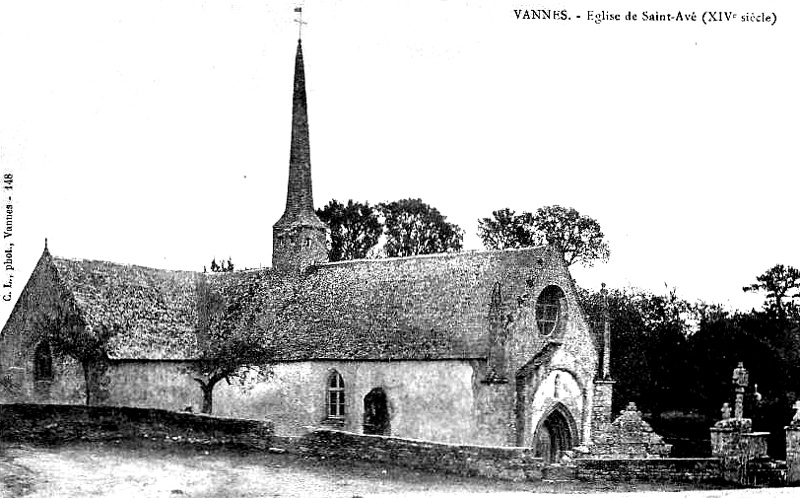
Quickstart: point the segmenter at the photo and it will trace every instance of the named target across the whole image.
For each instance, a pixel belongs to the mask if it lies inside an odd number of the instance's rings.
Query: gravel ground
[[[589,483],[516,483],[477,478],[468,478],[358,463],[322,461],[283,454],[242,453],[221,449],[204,449],[185,446],[157,446],[128,443],[84,444],[50,447],[6,444],[4,455],[0,456],[0,496],[5,497],[150,497],[310,497],[425,496],[532,496],[543,492],[551,496],[566,496],[562,493],[583,493],[581,497],[606,496],[612,491],[624,491],[629,496],[664,496],[662,491],[678,491],[667,496],[674,497],[800,496],[800,489],[722,490],[690,491],[695,487]]]

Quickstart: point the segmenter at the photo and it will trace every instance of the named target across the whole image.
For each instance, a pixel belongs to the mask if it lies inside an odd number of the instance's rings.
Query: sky
[[[522,2],[309,0],[303,7],[303,37],[315,203],[319,208],[332,199],[377,202],[420,197],[465,230],[465,249],[482,249],[476,221],[503,207],[525,212],[553,204],[571,207],[598,220],[612,249],[609,263],[571,270],[580,286],[632,287],[662,293],[674,288],[683,297],[746,310],[760,305],[764,298],[741,290],[777,262],[800,267],[800,237],[797,226],[798,144],[800,11],[794,2],[692,1],[543,3]],[[214,258],[231,258],[238,268],[271,265],[272,226],[284,209],[288,171],[293,68],[298,32],[292,1],[121,1],[0,2],[0,173],[12,175],[12,235],[3,239],[5,251],[13,241],[13,270],[0,268],[0,283],[12,277],[11,300],[0,302],[0,322],[5,320],[44,247],[61,257],[104,260],[170,269],[201,270]],[[518,20],[514,9],[566,9],[569,20]],[[643,13],[697,13],[698,21],[641,22]],[[590,21],[587,15],[599,8],[613,14],[637,13],[638,21]],[[704,8],[736,13],[732,22],[702,23]],[[777,13],[775,24],[740,21],[744,13]]]

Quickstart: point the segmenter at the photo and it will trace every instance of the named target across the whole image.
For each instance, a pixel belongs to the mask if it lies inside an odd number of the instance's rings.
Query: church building
[[[278,435],[298,435],[319,427],[444,442],[502,446],[535,446],[540,455],[551,462],[576,445],[592,445],[593,433],[610,417],[612,384],[608,379],[608,335],[596,335],[579,303],[576,290],[559,247],[546,246],[513,250],[461,252],[407,257],[328,262],[325,224],[316,215],[313,204],[309,134],[302,44],[298,41],[295,65],[289,178],[285,212],[273,226],[272,267],[223,273],[164,270],[117,263],[59,258],[45,248],[0,336],[0,373],[17,386],[15,394],[0,393],[2,402],[85,403],[89,392],[104,393],[90,398],[94,403],[200,411],[203,393],[190,372],[198,354],[201,290],[206,289],[224,304],[223,324],[242,327],[269,318],[282,336],[270,377],[252,379],[244,384],[219,382],[214,391],[214,415],[273,420]],[[98,338],[123,323],[125,327],[107,340],[105,368],[87,376],[75,358],[59,356],[42,332],[57,323],[61,335],[78,329]]]

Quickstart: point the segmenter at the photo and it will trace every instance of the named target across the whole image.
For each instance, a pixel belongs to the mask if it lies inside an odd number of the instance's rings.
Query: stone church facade
[[[220,382],[214,390],[214,414],[274,420],[277,434],[296,435],[317,427],[456,443],[508,446],[535,446],[542,456],[552,461],[574,446],[592,444],[594,431],[610,419],[611,387],[608,377],[608,339],[593,333],[559,248],[550,246],[513,250],[468,252],[328,263],[325,226],[314,213],[304,68],[300,42],[296,54],[290,169],[286,211],[273,228],[273,267],[219,274],[162,270],[107,262],[67,259],[43,253],[0,336],[0,375],[8,376],[19,389],[2,400],[83,404],[87,389],[103,388],[93,402],[173,409],[200,408],[203,394],[189,372],[198,354],[198,294],[204,286],[224,303],[224,321],[240,327],[270,317],[282,337],[271,376],[242,386]],[[68,324],[95,333],[123,322],[127,326],[108,341],[107,366],[97,378],[87,378],[76,360],[55,355],[41,332],[46,323]]]

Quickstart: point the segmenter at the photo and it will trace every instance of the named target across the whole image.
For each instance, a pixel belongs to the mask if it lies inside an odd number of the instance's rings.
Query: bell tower
[[[309,134],[303,57],[301,39],[298,40],[295,63],[292,126],[289,173],[286,207],[282,216],[273,226],[273,244],[272,267],[279,270],[300,270],[317,263],[327,262],[326,226],[315,213],[313,202],[311,172]]]

